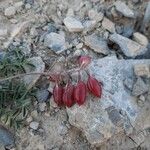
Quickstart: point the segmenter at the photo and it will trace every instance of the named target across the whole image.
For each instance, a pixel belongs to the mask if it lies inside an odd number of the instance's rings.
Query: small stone
[[[76,45],[76,48],[79,49],[83,47],[83,43],[78,43],[80,44]]]
[[[78,20],[72,17],[67,17],[64,19],[64,23],[67,28],[69,31],[70,32],[79,32],[83,31],[84,28],[81,22]]]
[[[134,57],[142,55],[146,53],[148,49],[144,46],[141,45],[136,42],[129,39],[118,34],[113,34],[110,36],[110,40],[114,42],[119,45],[124,54],[129,57],[133,57],[134,59]]]
[[[144,95],[140,95],[139,99],[144,102],[145,102],[145,98]]]
[[[136,18],[135,17],[134,13],[124,2],[119,1],[115,2],[115,6],[117,11],[126,17],[132,18]]]
[[[7,36],[8,32],[8,29],[6,27],[2,27],[1,25],[0,30],[0,37],[4,37]]]
[[[31,57],[33,58],[29,58],[28,60],[30,63],[34,65],[34,66],[33,68],[28,66],[29,65],[25,66],[26,73],[32,72],[36,73],[36,72],[40,73],[39,72],[41,73],[44,72],[45,68],[45,64],[42,59],[41,57]],[[40,77],[42,75],[38,74],[39,75],[35,74],[37,75],[28,75],[24,76],[23,81],[27,86],[28,89],[30,89],[37,81]]]
[[[38,114],[37,110],[35,110],[31,112],[31,118],[32,116],[35,120],[38,116]]]
[[[84,28],[84,33],[87,33],[85,32],[90,31],[94,29],[97,23],[95,20],[88,20],[84,22],[83,25],[85,29]]]
[[[135,66],[134,64],[134,69],[135,75],[139,76],[140,77],[150,77],[150,66],[147,64],[136,64]]]
[[[37,92],[36,95],[37,101],[41,103],[42,102],[46,102],[50,97],[50,92],[47,90],[41,90]]]
[[[68,17],[73,17],[74,16],[74,12],[73,9],[69,8],[66,15]]]
[[[28,2],[25,6],[26,9],[30,9],[31,7],[31,6]]]
[[[104,18],[102,24],[103,28],[111,32],[112,33],[116,32],[115,31],[115,24],[111,21],[105,17]]]
[[[36,130],[38,129],[39,125],[39,123],[34,121],[32,122],[31,122],[29,126],[30,126],[31,129]]]
[[[128,77],[124,80],[123,84],[124,82],[125,87],[131,91],[133,87],[134,81],[132,78]]]
[[[11,7],[6,8],[4,13],[6,17],[7,16],[8,17],[13,17],[11,16],[15,15],[16,11],[16,8],[13,6],[9,6]]]
[[[94,20],[97,22],[102,21],[102,20],[104,16],[105,15],[101,12],[97,12],[96,10],[92,9],[90,11],[89,9],[88,15],[89,19]]]
[[[43,112],[46,110],[46,103],[44,101],[43,103],[39,103],[38,107],[39,105],[39,109],[42,113]]]
[[[141,78],[138,78],[136,82],[133,87],[132,95],[137,96],[138,96],[147,92],[148,91],[148,87],[145,83]]]
[[[27,123],[30,123],[33,119],[30,115],[26,120]]]
[[[84,40],[85,38],[85,44],[95,51],[95,52],[100,53],[107,55],[109,53],[109,49],[107,45],[107,43],[104,39],[100,38],[95,35],[88,35],[90,36],[85,36]]]
[[[82,54],[82,50],[81,49],[77,49],[74,53],[74,56],[81,56]]]
[[[149,42],[147,38],[147,37],[142,34],[138,32],[135,32],[133,35],[133,40],[134,40],[138,43],[144,46],[147,46]]]
[[[51,33],[46,35],[44,41],[45,46],[47,46],[48,47],[56,53],[58,54],[62,52],[62,51],[66,49],[65,41],[65,37],[63,35],[52,32]]]
[[[134,30],[132,26],[128,25],[127,25],[123,27],[123,31],[122,35],[125,37],[130,38],[133,34]]]
[[[21,9],[23,5],[23,1],[22,1],[15,3],[14,6],[16,9],[16,10]]]

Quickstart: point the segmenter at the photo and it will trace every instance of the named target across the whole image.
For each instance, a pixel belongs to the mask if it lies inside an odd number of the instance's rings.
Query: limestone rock
[[[100,53],[107,55],[109,53],[109,49],[107,45],[107,43],[104,39],[100,38],[99,38],[95,35],[88,35],[90,36],[85,36],[85,44],[95,51],[95,52]]]
[[[25,69],[27,73],[33,72],[36,73],[40,73],[44,72],[45,68],[45,64],[42,60],[41,57],[31,57],[33,58],[29,58],[29,62],[34,65],[34,68],[27,66],[26,65]],[[33,74],[31,75],[26,75],[23,79],[24,82],[27,86],[29,90],[31,87],[33,87],[33,86],[37,81],[40,77],[42,75],[38,74],[34,75]]]
[[[114,42],[119,45],[124,54],[129,57],[133,57],[134,59],[134,57],[142,55],[146,53],[148,49],[144,46],[141,45],[136,42],[129,39],[118,34],[114,34],[116,33],[112,34],[110,37],[110,40]]]
[[[134,67],[134,71],[137,76],[146,77],[150,77],[150,66],[146,64],[136,64]]]
[[[70,32],[79,32],[83,31],[84,28],[81,22],[75,18],[71,17],[67,17],[64,19],[64,23],[67,28],[69,31]]]
[[[135,17],[134,13],[125,3],[120,1],[116,1],[115,4],[116,10],[124,16],[126,17],[133,18]]]
[[[39,123],[34,121],[32,122],[31,122],[29,126],[30,126],[31,129],[37,130],[39,126]]]
[[[103,83],[103,93],[101,99],[88,95],[86,103],[80,107],[76,105],[72,107],[67,109],[67,111],[69,118],[69,122],[74,126],[81,130],[85,135],[87,139],[91,144],[100,145],[104,142],[118,134],[124,133],[124,130],[127,135],[131,134],[136,123],[136,119],[139,117],[140,109],[137,104],[135,98],[128,92],[124,86],[123,81],[127,78],[134,75],[133,66],[138,63],[143,63],[150,64],[150,60],[119,60],[115,57],[111,56],[112,57],[106,57],[102,59],[96,60],[93,61],[88,68],[91,74],[93,74],[97,79]],[[145,118],[147,116],[140,116]],[[82,78],[86,78],[83,75]]]
[[[65,51],[66,46],[65,43],[65,37],[63,35],[52,32],[51,33],[46,35],[44,41],[45,46],[47,46],[48,47],[56,53],[58,54],[61,53],[64,49]]]
[[[15,15],[16,11],[16,8],[13,6],[9,6],[11,7],[6,8],[4,13],[6,17],[7,16],[8,17],[13,17],[11,16]]]
[[[133,35],[133,40],[134,40],[138,43],[144,46],[147,46],[149,42],[147,38],[147,37],[142,34],[138,32],[135,32]]]
[[[105,17],[104,18],[102,24],[103,28],[107,30],[112,33],[116,32],[115,31],[115,24],[110,20]]]
[[[138,96],[147,92],[148,92],[148,85],[146,85],[144,81],[140,78],[138,78],[135,84],[134,84],[132,93],[134,96]]]

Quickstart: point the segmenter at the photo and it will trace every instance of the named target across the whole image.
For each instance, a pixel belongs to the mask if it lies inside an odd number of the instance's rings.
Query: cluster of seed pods
[[[100,82],[92,76],[89,73],[88,75],[88,79],[86,83],[85,82],[81,80],[80,74],[79,72],[79,76],[78,81],[76,85],[73,85],[69,80],[68,83],[64,86],[66,87],[61,86],[61,85],[58,80],[53,79],[55,81],[55,85],[53,91],[53,96],[55,103],[59,106],[63,106],[70,107],[74,105],[76,103],[80,106],[84,104],[86,100],[87,91],[95,96],[100,98],[102,93],[102,86]],[[80,56],[78,61],[80,68],[81,69],[85,68],[91,61],[91,58],[88,56]],[[57,77],[56,77],[57,79],[59,78]],[[50,80],[52,81],[52,79]]]

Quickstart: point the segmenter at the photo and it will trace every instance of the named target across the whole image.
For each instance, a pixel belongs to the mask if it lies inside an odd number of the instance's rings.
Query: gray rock
[[[11,7],[6,8],[4,13],[6,17],[7,16],[8,17],[13,17],[11,16],[15,15],[16,11],[16,8],[13,6],[9,6]]]
[[[116,10],[124,16],[127,17],[131,18],[135,18],[134,12],[123,2],[119,1],[116,1],[115,4]]]
[[[100,53],[107,55],[109,53],[109,49],[107,45],[107,43],[104,39],[100,38],[95,35],[88,35],[90,36],[85,36],[84,40],[85,38],[85,44],[95,51],[95,52]]]
[[[148,88],[149,90],[148,85],[146,85],[144,81],[139,77],[133,87],[132,95],[137,96],[138,96],[147,92],[148,92]]]
[[[134,40],[138,43],[146,47],[147,47],[148,43],[149,43],[147,37],[142,34],[138,32],[135,32],[133,35],[133,40]]]
[[[136,124],[136,119],[139,117],[140,109],[137,104],[134,96],[127,92],[124,86],[123,82],[127,77],[134,76],[133,65],[139,63],[143,63],[150,64],[150,60],[119,60],[115,57],[107,57],[97,60],[93,60],[88,69],[90,73],[94,75],[97,79],[103,83],[102,92],[102,96],[100,99],[89,95],[87,96],[87,100],[85,104],[81,106],[74,105],[73,107],[67,109],[70,124],[76,127],[82,131],[85,135],[90,143],[96,145],[96,146],[100,145],[104,142],[118,134],[125,132],[127,135],[131,134]],[[148,116],[142,116],[144,119]],[[85,78],[84,74],[81,78]],[[124,113],[120,113],[122,110]],[[150,120],[149,123],[150,126]]]
[[[67,17],[64,19],[64,23],[67,28],[69,31],[70,32],[79,32],[83,31],[84,28],[81,22],[78,20],[72,17]]]
[[[102,24],[103,28],[107,30],[112,33],[116,32],[115,31],[115,24],[110,20],[105,17],[104,18]]]
[[[44,101],[43,103],[39,103],[38,105],[39,109],[40,112],[44,112],[46,109],[46,103]]]
[[[122,35],[128,38],[132,36],[134,31],[133,27],[129,25],[127,25],[123,27],[123,31]]]
[[[32,122],[31,122],[29,126],[30,126],[31,129],[36,130],[38,129],[39,125],[39,123],[34,121]]]
[[[44,41],[44,45],[48,47],[56,53],[58,54],[65,50],[66,49],[65,38],[64,36],[53,32],[51,32],[51,33],[46,35]]]
[[[114,42],[119,45],[124,54],[129,57],[133,57],[134,59],[134,57],[142,55],[146,53],[148,49],[144,46],[141,45],[136,42],[129,39],[118,34],[113,34],[110,36],[110,40]]]
[[[0,126],[0,144],[1,142],[0,146],[3,145],[5,147],[14,147],[15,146],[15,142],[14,135],[7,129],[1,125]]]
[[[50,97],[50,92],[47,90],[39,90],[36,94],[37,101],[41,103],[44,102],[46,102]]]
[[[41,57],[33,57],[28,59],[30,63],[34,65],[34,68],[27,66],[25,68],[26,72],[29,73],[31,72],[36,73],[43,73],[45,69],[45,64],[42,60]],[[34,74],[30,75],[26,75],[23,79],[24,82],[27,86],[29,90],[35,83],[36,83],[39,78],[40,78],[41,74],[32,75]]]
[[[150,66],[146,64],[136,64],[134,67],[134,71],[136,76],[143,77],[150,77]]]

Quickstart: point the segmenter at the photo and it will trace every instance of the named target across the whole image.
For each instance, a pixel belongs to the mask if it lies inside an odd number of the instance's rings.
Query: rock
[[[39,105],[39,111],[44,112],[46,109],[46,103],[44,101],[43,103],[39,103],[38,107]]]
[[[150,66],[146,64],[136,64],[134,67],[135,76],[136,75],[140,77],[150,77]]]
[[[147,47],[147,46],[149,42],[147,38],[147,37],[142,34],[138,32],[135,32],[133,35],[133,40],[134,40],[138,43],[146,47]]]
[[[11,7],[6,8],[4,13],[6,17],[7,16],[8,17],[13,17],[11,16],[15,15],[16,11],[16,8],[13,6],[9,6]]]
[[[48,47],[56,53],[58,54],[65,50],[66,48],[65,41],[65,37],[63,35],[52,32],[51,33],[46,35],[44,41],[44,45]]]
[[[68,17],[73,17],[74,15],[74,10],[71,8],[69,8],[66,15]]]
[[[18,1],[20,2],[16,2],[14,5],[14,6],[16,10],[21,9],[23,5],[23,1]]]
[[[116,10],[124,16],[127,17],[131,18],[135,18],[134,12],[123,2],[119,1],[116,1],[115,4]]]
[[[11,148],[15,146],[15,141],[14,136],[9,130],[4,127],[5,126],[0,125],[0,143],[5,147],[11,147]]]
[[[115,31],[115,24],[111,21],[105,17],[104,18],[102,23],[102,27],[112,33],[116,32]]]
[[[95,35],[88,35],[90,36],[85,36],[84,40],[85,39],[84,43],[85,41],[85,44],[95,51],[95,52],[100,53],[107,55],[109,53],[109,49],[107,45],[107,43],[104,39],[100,38]]]
[[[137,96],[138,96],[147,92],[148,92],[149,87],[148,89],[148,87],[143,80],[139,77],[133,87],[132,95]]]
[[[29,72],[38,73],[43,73],[45,69],[45,64],[42,60],[41,57],[31,57],[33,58],[29,58],[28,61],[35,66],[33,67],[35,68],[27,66],[25,67],[26,73],[31,73]],[[31,75],[27,75],[24,77],[23,78],[24,83],[26,84],[28,89],[30,89],[37,81],[40,77],[42,75],[38,74],[34,75],[33,74]]]
[[[94,20],[88,20],[83,23],[84,29],[85,34],[88,30],[89,31],[93,30],[96,26],[97,22]]]
[[[67,17],[64,19],[64,23],[67,28],[69,31],[70,32],[79,32],[83,31],[84,28],[81,22],[78,20],[72,17]]]
[[[110,36],[110,40],[114,42],[119,45],[124,54],[128,57],[133,57],[134,59],[134,57],[142,55],[146,53],[148,49],[145,47],[141,45],[136,42],[129,39],[118,34],[113,34]]]
[[[36,94],[37,101],[41,103],[44,102],[46,102],[50,97],[50,92],[47,90],[39,90]]]
[[[124,87],[123,81],[129,76],[134,77],[133,66],[138,63],[143,63],[150,64],[150,60],[118,60],[116,57],[112,56],[96,60],[93,60],[88,69],[90,73],[94,75],[97,79],[103,83],[102,94],[103,92],[101,99],[88,95],[87,100],[85,104],[81,106],[75,105],[72,107],[67,109],[70,124],[81,130],[85,135],[90,144],[98,146],[105,142],[113,137],[117,137],[117,135],[125,132],[127,135],[132,134],[133,129],[137,123],[136,120],[139,117],[140,109],[137,104],[135,97],[130,94]],[[140,116],[144,119],[149,116]],[[83,74],[82,76],[83,79],[86,78]],[[125,113],[121,113],[122,110]]]
[[[143,21],[141,25],[141,29],[139,29],[143,32],[145,32],[146,28],[149,26],[150,18],[150,2],[148,2],[144,16],[144,17]]]
[[[32,122],[31,122],[29,126],[30,126],[31,129],[36,130],[38,129],[39,125],[39,123],[34,121]]]
[[[97,22],[102,21],[102,20],[104,16],[105,15],[101,12],[97,12],[96,10],[92,9],[88,11],[88,15],[89,19],[94,20]]]
[[[0,24],[0,37],[6,37],[8,33],[8,29],[5,27],[3,27],[5,26]]]
[[[132,26],[128,25],[127,25],[123,27],[123,31],[122,35],[125,37],[129,38],[133,35],[134,29]]]

